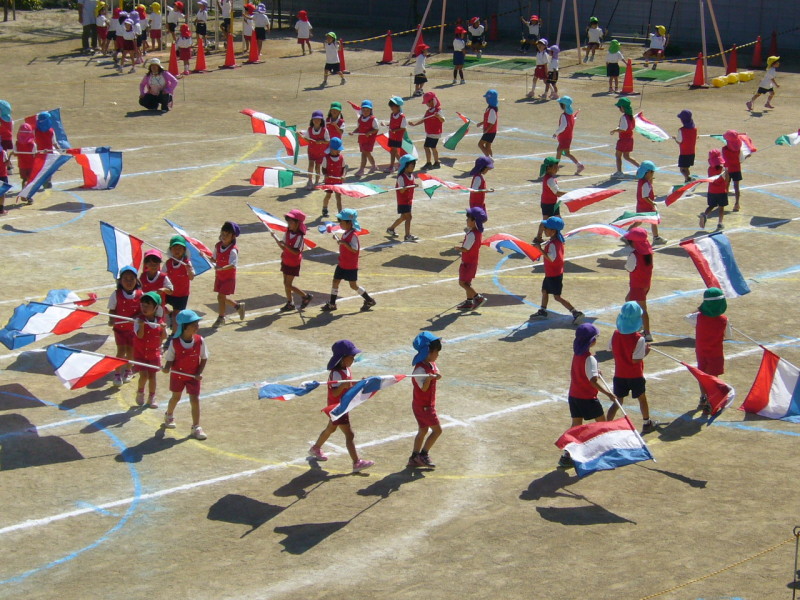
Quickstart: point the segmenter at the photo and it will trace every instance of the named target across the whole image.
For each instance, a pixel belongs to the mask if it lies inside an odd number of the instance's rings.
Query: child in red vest
[[[398,149],[402,148],[402,144],[408,125],[406,118],[402,110],[405,101],[399,96],[393,96],[390,100],[388,104],[391,111],[388,127],[388,143],[390,154],[390,163],[388,168],[388,172],[393,172],[395,160],[398,158]]]
[[[423,170],[440,168],[439,156],[437,146],[443,130],[443,123],[445,119],[442,113],[441,104],[438,98],[434,92],[426,92],[422,98],[422,102],[428,106],[423,118],[415,122],[409,122],[409,126],[416,126],[422,123],[426,134],[424,145],[424,149],[426,157],[426,162],[421,169]]]
[[[342,185],[347,168],[344,157],[341,153],[343,146],[342,139],[335,137],[330,140],[328,149],[325,152],[322,164],[322,171],[325,177],[324,184],[329,185]],[[332,194],[334,194],[336,199],[337,211],[342,211],[341,193],[337,192],[326,191],[323,201],[322,216],[325,217],[329,215],[328,208],[329,202]]]
[[[637,199],[636,210],[637,213],[653,212],[658,212],[655,202],[655,195],[653,183],[655,173],[658,169],[652,161],[646,160],[639,165],[636,175],[638,181],[636,199]],[[657,223],[652,223],[651,228],[653,236],[653,244],[664,244],[668,241],[659,235]],[[637,221],[632,224],[629,229],[641,226],[641,221]]]
[[[370,173],[374,172],[376,168],[375,160],[372,154],[378,131],[378,123],[373,114],[373,103],[369,100],[363,100],[360,106],[361,111],[356,123],[356,129],[348,134],[351,135],[358,135],[358,139],[359,149],[361,153],[361,161],[359,169],[355,172],[355,176],[362,176],[366,167],[368,161],[370,165]]]
[[[325,120],[326,128],[328,129],[329,137],[332,138],[336,137],[343,138],[345,122],[342,112],[342,106],[340,102],[332,102]]]
[[[651,342],[652,338],[646,300],[651,284],[653,269],[653,250],[648,238],[646,230],[640,227],[636,227],[629,230],[623,237],[625,241],[633,250],[626,260],[625,268],[629,273],[629,291],[626,297],[626,301],[636,301],[642,309],[643,313],[642,317],[644,329],[643,333],[647,342]]]
[[[728,130],[723,134],[726,144],[721,150],[723,159],[730,179],[733,183],[734,191],[734,203],[733,212],[738,212],[740,209],[740,191],[739,182],[742,181],[741,152],[743,143],[738,134],[735,130]]]
[[[678,164],[681,174],[683,174],[686,182],[691,180],[690,168],[694,165],[697,139],[697,130],[690,110],[682,110],[677,116],[682,121],[682,126],[679,130],[677,136],[673,136],[673,138],[679,146],[679,153]]]
[[[226,221],[221,228],[219,239],[214,249],[212,259],[215,265],[215,275],[214,290],[217,294],[218,308],[218,317],[212,326],[217,327],[223,324],[225,319],[226,306],[231,305],[237,310],[241,321],[245,319],[245,301],[236,301],[228,297],[235,293],[238,258],[238,251],[236,240],[240,233],[239,225],[233,222]]]
[[[140,406],[145,405],[144,394],[144,388],[147,383],[148,393],[147,407],[155,409],[159,407],[155,397],[156,391],[156,375],[161,366],[161,350],[162,342],[166,340],[166,324],[163,318],[157,312],[161,305],[161,296],[155,291],[143,293],[140,300],[140,312],[136,317],[133,325],[135,336],[133,342],[133,361],[153,365],[154,369],[148,369],[140,365],[134,365],[134,372],[140,372],[136,396],[136,404]]]
[[[562,110],[562,113],[559,119],[559,125],[552,137],[558,141],[556,159],[559,161],[562,155],[570,159],[576,166],[576,175],[580,174],[585,168],[583,164],[578,161],[570,151],[571,145],[573,138],[573,133],[576,116],[573,106],[573,100],[568,96],[563,96],[558,99],[558,103]]]
[[[630,98],[624,97],[619,99],[615,104],[619,109],[622,114],[617,128],[610,131],[611,135],[618,133],[619,137],[615,149],[615,158],[616,170],[611,177],[619,177],[623,176],[622,167],[622,158],[638,168],[640,163],[630,156],[634,146],[634,140],[633,136],[635,127],[635,122]]]
[[[361,230],[357,217],[357,210],[347,208],[335,215],[343,231],[341,238],[333,236],[339,247],[339,255],[338,264],[334,272],[330,300],[320,310],[327,312],[337,310],[338,287],[342,280],[348,281],[351,288],[361,295],[364,300],[361,310],[365,311],[376,305],[375,300],[371,298],[364,288],[358,285],[358,269],[360,249],[360,244],[357,232]]]
[[[435,467],[429,456],[429,451],[442,433],[442,429],[435,409],[437,380],[441,379],[441,375],[435,362],[442,347],[440,338],[427,331],[423,331],[416,336],[412,344],[416,354],[412,360],[413,372],[412,384],[413,392],[412,409],[418,425],[418,432],[414,440],[412,452],[407,467]]]
[[[36,149],[35,140],[35,136],[33,128],[29,123],[23,123],[17,133],[15,152],[21,180],[21,187],[24,189],[31,177]]]
[[[483,95],[487,102],[487,107],[484,113],[483,121],[477,125],[483,130],[483,134],[478,144],[479,148],[484,155],[489,157],[493,156],[492,145],[497,133],[498,127],[498,116],[499,96],[496,90],[490,89]]]
[[[494,168],[493,158],[488,156],[481,156],[476,159],[473,168],[469,173],[472,178],[470,186],[469,201],[469,207],[480,207],[484,212],[488,221],[488,213],[485,203],[485,197],[487,192],[493,192],[494,190],[487,187],[486,181],[484,175]]]
[[[540,205],[543,221],[553,216],[560,216],[560,208],[558,198],[566,193],[558,187],[557,175],[560,168],[560,161],[556,158],[550,157],[546,157],[540,167],[539,175],[542,180],[542,189]],[[542,222],[540,222],[536,235],[533,241],[534,244],[540,244],[544,241],[542,237],[544,226]]]
[[[732,337],[732,330],[728,317],[724,314],[727,308],[727,302],[721,289],[712,287],[704,291],[703,300],[697,312],[687,315],[686,319],[695,325],[695,347],[698,369],[710,375],[719,376],[725,373],[724,364],[725,360],[723,345],[724,339]],[[711,408],[701,385],[701,395],[697,410],[702,410],[704,414],[710,414]]]
[[[410,155],[406,154],[399,159],[398,175],[396,182],[397,211],[399,216],[386,231],[388,235],[393,237],[397,236],[396,228],[401,224],[404,224],[405,236],[403,241],[410,242],[416,241],[420,238],[411,234],[412,206],[413,202],[414,190],[416,186],[413,172],[417,161]]]
[[[147,250],[144,255],[142,272],[140,278],[143,293],[154,292],[158,293],[160,298],[159,307],[163,306],[166,300],[167,295],[172,293],[174,288],[171,281],[164,271],[161,270],[162,262],[162,255],[160,251],[156,249]]]
[[[466,291],[466,300],[456,307],[460,310],[473,310],[478,308],[487,301],[486,297],[476,292],[472,286],[472,282],[476,275],[478,266],[479,254],[486,215],[481,207],[470,207],[466,212],[466,235],[460,246],[455,247],[461,254],[461,264],[459,270],[459,285]]]
[[[573,319],[573,324],[578,324],[584,316],[582,312],[577,310],[571,303],[561,296],[563,288],[564,258],[564,238],[561,232],[564,227],[564,222],[560,217],[551,216],[542,223],[544,233],[549,239],[543,248],[540,243],[536,245],[541,251],[544,264],[545,277],[542,284],[542,293],[541,308],[530,317],[548,317],[547,307],[550,293],[560,303],[571,312]]]
[[[173,331],[178,327],[175,318],[180,311],[187,308],[191,283],[195,275],[186,246],[187,242],[183,236],[175,235],[170,238],[169,247],[170,256],[165,265],[167,275],[173,286],[172,292],[166,295],[166,302],[172,308],[171,319],[171,327]]]
[[[339,404],[342,394],[353,386],[352,377],[350,367],[353,363],[356,355],[362,352],[349,340],[339,340],[332,345],[332,356],[328,363],[327,368],[330,372],[328,379],[328,390],[327,405],[323,412],[329,415],[331,410]],[[353,462],[353,472],[357,472],[368,468],[374,465],[373,461],[359,458],[354,441],[354,434],[351,428],[349,414],[347,413],[335,420],[330,420],[325,428],[320,434],[315,444],[310,447],[309,454],[312,458],[321,461],[328,461],[328,456],[322,452],[321,447],[338,427],[345,436],[347,450]]]
[[[162,370],[166,373],[170,373],[170,390],[172,394],[168,403],[163,426],[168,429],[174,429],[176,426],[173,414],[185,388],[190,400],[192,421],[192,437],[204,441],[207,437],[200,424],[200,409],[199,398],[203,373],[209,356],[204,338],[197,333],[201,317],[191,310],[181,310],[177,316],[177,329],[170,341],[165,357],[166,362]]]
[[[108,323],[113,328],[117,357],[129,360],[133,359],[134,333],[133,317],[139,313],[142,293],[136,270],[130,266],[125,266],[120,269],[117,281],[117,289],[109,296],[108,308],[111,315],[123,317],[125,319],[117,319],[110,317]],[[114,385],[119,386],[133,379],[133,371],[128,367],[120,367],[115,370]]]
[[[293,302],[292,292],[299,294],[301,298],[300,309],[305,309],[312,299],[312,295],[295,286],[293,282],[295,277],[299,276],[302,262],[304,246],[304,238],[307,228],[304,222],[306,215],[298,209],[292,209],[285,216],[287,223],[287,228],[283,240],[279,240],[272,230],[270,231],[278,246],[282,249],[280,269],[282,273],[287,302],[279,311],[284,312],[295,310],[296,306]]]
[[[313,189],[314,185],[319,184],[322,163],[329,145],[330,137],[322,111],[316,110],[312,114],[308,129],[302,134],[304,139],[308,142],[308,174],[307,189]]]
[[[723,230],[724,207],[728,206],[728,188],[730,180],[730,176],[726,168],[726,164],[719,149],[712,149],[709,153],[708,164],[709,162],[708,177],[713,179],[708,183],[707,202],[707,207],[703,212],[698,215],[700,228],[704,229],[709,215],[716,209],[718,209],[718,219],[717,230]]]

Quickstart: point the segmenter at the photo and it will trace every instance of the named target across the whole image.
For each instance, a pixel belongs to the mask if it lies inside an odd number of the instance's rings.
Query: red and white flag
[[[624,189],[596,188],[580,188],[571,191],[559,197],[559,203],[567,207],[570,212],[575,212],[585,207],[616,195],[622,193]]]
[[[606,236],[619,239],[624,235],[625,231],[623,228],[612,225],[600,224],[591,224],[574,229],[564,234],[564,238],[568,238],[577,235],[587,233]]]
[[[800,422],[800,369],[764,347],[761,364],[753,384],[740,409],[746,412],[774,419],[780,419],[793,422]]]
[[[96,353],[83,351],[58,344],[47,347],[46,353],[48,360],[55,370],[55,373],[68,389],[77,389],[85,386],[110,373],[116,369],[128,364],[127,360]]]
[[[735,392],[734,388],[715,376],[710,375],[684,362],[681,362],[690,372],[696,379],[702,388],[710,406],[712,415],[717,415],[734,401],[735,397]]]
[[[262,223],[271,231],[285,233],[288,229],[288,223],[261,209],[248,204],[247,205]],[[312,249],[318,245],[304,236],[304,244],[307,248]]]
[[[538,248],[512,235],[504,233],[497,233],[483,240],[480,244],[488,246],[502,254],[502,249],[507,249],[515,253],[528,257],[531,261],[535,262],[541,257],[542,253]]]
[[[668,195],[665,201],[665,206],[670,206],[679,200],[691,195],[692,190],[698,185],[702,183],[708,183],[714,180],[716,178],[704,178],[693,180],[676,189]]]

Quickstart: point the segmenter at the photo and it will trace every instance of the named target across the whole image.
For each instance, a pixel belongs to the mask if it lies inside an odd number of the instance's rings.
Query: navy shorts
[[[540,206],[542,213],[543,218],[546,219],[552,216],[560,216],[560,203],[557,202],[552,204],[540,203]]]
[[[742,180],[743,179],[741,171],[737,171],[735,172],[729,172],[730,177],[731,181],[733,181],[737,182]]]
[[[397,213],[400,214],[404,214],[411,213],[412,211],[412,205],[410,204],[398,204],[397,207]]]
[[[325,66],[324,70],[332,74],[338,74],[340,70],[340,63],[326,63]]]
[[[724,192],[720,193],[707,193],[707,203],[709,208],[719,207],[723,207],[728,206],[728,192]]]
[[[620,68],[618,63],[606,63],[606,73],[607,77],[619,77],[620,72]]]
[[[196,34],[200,36],[206,36],[207,34],[207,24],[203,22],[200,22],[196,23]]]
[[[254,29],[256,34],[256,38],[258,41],[262,41],[266,40],[266,28],[264,27],[255,27]]]
[[[550,84],[554,84],[558,82],[559,74],[558,70],[553,70],[548,72],[548,76],[546,82]]]
[[[391,148],[401,148],[402,146],[402,140],[390,140],[392,139],[388,140],[388,146]]]
[[[345,269],[339,266],[337,266],[335,270],[333,278],[337,280],[342,280],[350,282],[356,282],[358,279],[358,269]]]
[[[421,85],[427,82],[428,80],[425,74],[419,74],[414,76],[414,84],[417,85]]]
[[[560,296],[562,292],[563,288],[563,274],[556,276],[545,276],[542,285],[542,291],[554,295]]]
[[[695,154],[688,155],[679,155],[678,164],[679,168],[688,168],[693,166],[695,162]]]
[[[632,378],[614,377],[613,379],[613,394],[619,398],[625,398],[629,392],[634,399],[638,398],[646,392],[646,381],[644,377]]]
[[[169,31],[173,33],[175,32],[177,28],[177,24],[175,23],[167,23]]]
[[[465,52],[453,51],[453,63],[454,67],[463,66],[465,62]]]
[[[604,410],[600,402],[597,398],[589,399],[584,399],[568,396],[568,401],[571,418],[580,418],[586,420],[596,419],[604,414]]]
[[[757,94],[761,95],[773,93],[774,90],[771,88],[765,88],[759,87],[757,90]]]
[[[186,309],[188,302],[188,296],[182,297],[167,295],[166,298],[166,304],[168,304],[172,307],[174,311],[180,311]]]
[[[426,137],[423,146],[425,148],[436,148],[438,144],[439,140],[439,138]]]
[[[484,133],[481,138],[481,141],[486,142],[492,144],[496,136],[496,132],[494,133]]]

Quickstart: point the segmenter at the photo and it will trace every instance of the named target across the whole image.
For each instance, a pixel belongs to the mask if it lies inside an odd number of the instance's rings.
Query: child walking
[[[140,278],[143,294],[154,292],[158,294],[161,301],[157,304],[159,308],[165,304],[167,295],[172,294],[174,290],[173,285],[166,273],[161,270],[162,262],[162,255],[160,251],[155,249],[151,249],[144,253],[142,272]]]
[[[633,151],[634,145],[634,140],[633,135],[635,127],[635,122],[630,98],[624,97],[618,99],[615,105],[619,109],[622,114],[617,128],[610,131],[610,135],[619,134],[619,138],[616,144],[615,153],[615,160],[616,170],[611,177],[620,177],[624,175],[622,171],[622,158],[638,168],[641,164],[629,155]]]
[[[314,185],[318,185],[321,174],[321,166],[330,142],[330,136],[325,124],[324,116],[321,110],[315,110],[312,114],[308,129],[302,135],[308,142],[308,179],[306,189],[313,189]],[[312,175],[314,180],[312,184]]]
[[[546,38],[541,38],[536,42],[537,52],[535,59],[536,63],[533,78],[531,91],[527,93],[526,97],[531,98],[535,97],[535,91],[538,81],[546,81],[548,72],[549,58],[547,51],[547,46],[548,42]],[[546,93],[540,97],[542,98],[546,98]]]
[[[138,365],[134,365],[134,372],[139,372],[139,377],[135,401],[138,406],[145,405],[144,391],[147,384],[148,392],[147,407],[155,409],[159,407],[156,397],[156,376],[161,367],[161,352],[162,342],[167,339],[165,320],[156,313],[162,303],[161,295],[154,291],[143,293],[140,300],[140,312],[135,318],[133,325],[135,335],[133,341],[133,361],[148,364],[155,367],[151,369]]]
[[[548,89],[551,92],[549,98],[556,101],[559,97],[557,84],[559,76],[559,59],[560,49],[558,45],[552,44],[547,50],[550,59],[548,65],[548,73],[543,98],[548,97]]]
[[[560,168],[560,161],[556,158],[550,157],[546,157],[540,167],[539,176],[542,180],[542,189],[540,205],[543,220],[539,225],[533,244],[536,245],[543,243],[544,220],[554,216],[560,216],[560,207],[558,198],[566,193],[558,187],[557,175]]]
[[[698,369],[710,375],[719,376],[725,373],[724,364],[725,359],[723,345],[724,339],[732,337],[732,330],[728,317],[724,314],[727,309],[727,302],[721,289],[714,287],[710,287],[703,292],[703,300],[697,311],[686,316],[687,320],[695,326],[695,349]],[[711,407],[702,386],[700,386],[700,398],[697,409],[708,415],[711,411]]]
[[[174,411],[185,389],[189,396],[192,420],[191,436],[199,440],[206,440],[207,436],[200,424],[200,406],[199,399],[202,377],[209,355],[204,338],[197,333],[201,317],[191,310],[181,310],[177,316],[177,329],[171,339],[164,357],[166,361],[162,371],[170,374],[170,392],[172,393],[165,414],[164,429],[176,429]]]
[[[531,47],[533,47],[539,37],[540,29],[540,21],[538,15],[532,15],[529,20],[521,16],[520,18],[526,28],[520,49],[520,53],[527,54]]]
[[[608,80],[608,93],[616,93],[619,88],[620,62],[625,62],[625,58],[621,51],[621,46],[619,40],[613,39],[609,44],[608,51],[606,57],[606,73]]]
[[[653,185],[654,177],[657,168],[652,161],[647,160],[642,162],[637,171],[636,176],[638,181],[636,198],[637,202],[635,212],[659,212],[655,204],[655,194]],[[652,222],[651,226],[653,237],[653,244],[659,245],[664,244],[668,241],[659,235],[658,230],[658,225]],[[629,229],[632,229],[641,225],[641,220],[633,223]]]
[[[427,92],[423,95],[422,102],[428,107],[422,119],[415,122],[409,122],[409,126],[416,126],[423,123],[426,135],[424,145],[424,149],[426,157],[426,162],[421,169],[423,170],[440,168],[439,156],[437,146],[442,134],[445,118],[442,113],[441,103],[434,92]]]
[[[557,129],[552,137],[558,141],[556,157],[559,161],[562,155],[570,159],[576,166],[576,175],[580,174],[585,168],[571,152],[571,145],[573,138],[573,134],[576,117],[572,98],[568,96],[563,96],[558,99],[558,103],[562,111]]]
[[[124,70],[126,56],[130,56],[131,66],[129,73],[134,73],[136,60],[138,53],[136,43],[136,32],[133,27],[134,23],[132,19],[128,18],[123,22],[122,41],[122,50],[120,62],[117,68],[120,73]],[[186,64],[188,65],[188,59]]]
[[[573,324],[580,323],[585,314],[576,309],[571,303],[561,296],[563,289],[564,257],[564,244],[565,240],[561,232],[564,227],[564,222],[559,216],[551,216],[542,223],[544,233],[549,239],[543,248],[540,243],[536,245],[542,252],[545,276],[542,285],[542,293],[541,308],[535,313],[530,318],[548,317],[547,307],[549,300],[549,295],[553,295],[554,299],[570,311],[573,317]]]
[[[486,156],[481,156],[476,159],[473,168],[469,174],[472,178],[470,186],[469,201],[470,208],[479,207],[484,211],[484,215],[488,221],[488,213],[485,203],[485,197],[487,192],[493,192],[494,190],[487,187],[485,176],[488,172],[494,168],[494,163],[493,158]]]
[[[428,55],[429,46],[421,41],[415,49],[415,63],[413,72],[415,89],[413,94],[415,97],[422,96],[424,85],[427,81],[425,60]]]
[[[629,300],[621,308],[616,321],[616,329],[612,336],[610,345],[615,365],[615,371],[613,379],[613,392],[620,406],[629,392],[632,398],[638,401],[643,421],[642,435],[655,431],[658,422],[650,418],[648,401],[646,395],[646,381],[644,375],[644,359],[650,350],[645,337],[639,331],[642,326],[642,307],[635,302]],[[607,413],[607,420],[613,420],[618,410],[618,404],[613,402]]]
[[[717,231],[724,229],[723,220],[725,207],[728,206],[728,189],[730,178],[721,151],[717,149],[712,149],[709,153],[708,161],[709,165],[708,172],[708,177],[714,179],[708,183],[707,202],[707,207],[703,212],[698,215],[699,219],[699,226],[702,230],[705,228],[708,216],[716,209],[718,209],[718,218]]]
[[[728,130],[722,135],[727,144],[721,148],[722,157],[730,179],[733,183],[734,191],[734,203],[733,212],[738,212],[740,209],[740,189],[739,184],[742,180],[741,151],[743,143],[737,131],[733,130]]]
[[[492,145],[498,131],[499,96],[497,91],[493,89],[489,89],[484,95],[487,103],[482,122],[477,126],[483,130],[483,134],[478,144],[478,147],[484,155],[489,157],[493,156]]]
[[[185,23],[180,25],[180,35],[175,43],[177,50],[178,59],[183,63],[183,70],[182,74],[185,76],[190,74],[189,65],[191,57],[191,50],[192,42],[191,31],[189,25]],[[123,55],[123,64],[124,62],[124,53]]]
[[[416,353],[412,360],[413,371],[412,384],[413,391],[412,402],[412,410],[418,425],[418,431],[413,444],[412,453],[406,467],[425,467],[432,468],[436,466],[430,458],[429,451],[443,432],[435,409],[437,381],[441,379],[441,374],[436,364],[442,346],[441,339],[428,331],[423,331],[414,338],[412,345]]]
[[[748,111],[752,111],[754,101],[764,94],[768,94],[767,100],[764,107],[771,109],[775,108],[771,103],[775,93],[775,88],[780,87],[776,78],[776,71],[780,66],[780,57],[776,56],[771,56],[767,58],[767,70],[764,76],[760,82],[757,91],[753,96],[746,104]]]
[[[361,155],[361,160],[359,169],[354,173],[358,177],[364,174],[364,171],[368,162],[370,165],[370,173],[374,172],[377,168],[372,154],[378,131],[378,123],[373,114],[373,103],[369,100],[363,100],[360,106],[360,114],[357,121],[355,130],[349,133],[349,135],[358,135],[358,142]]]
[[[649,33],[650,45],[643,55],[645,59],[645,66],[649,65],[649,61],[652,57],[653,61],[652,71],[656,69],[659,61],[664,60],[664,52],[667,45],[669,37],[666,32],[666,28],[660,24],[655,27],[657,33]]]
[[[302,263],[304,246],[304,239],[307,229],[305,223],[306,215],[300,209],[293,209],[284,215],[287,222],[287,228],[283,240],[279,240],[271,229],[270,232],[281,250],[281,270],[287,302],[279,311],[284,312],[295,310],[296,306],[293,301],[292,292],[296,293],[301,297],[300,310],[305,309],[313,298],[312,294],[305,292],[294,284],[294,279],[299,276]]]
[[[116,350],[116,357],[128,360],[133,359],[134,334],[134,327],[133,318],[140,312],[140,302],[142,294],[140,282],[138,281],[136,269],[130,266],[125,266],[119,270],[116,289],[109,298],[108,306],[109,314],[126,318],[122,320],[110,316],[107,324],[113,328]],[[115,370],[114,379],[114,385],[119,386],[133,379],[133,372],[129,366],[120,366]]]
[[[108,16],[106,3],[101,1],[97,3],[96,14],[96,23],[98,40],[101,52],[104,56],[107,54],[109,42],[108,35],[110,21]]]
[[[12,163],[7,152],[4,148],[0,147],[0,184],[8,184],[8,176]],[[5,193],[0,191],[0,215],[4,215],[8,213],[5,209]]]
[[[479,254],[486,215],[480,207],[469,207],[466,212],[466,235],[460,246],[455,247],[461,254],[461,262],[459,270],[459,286],[466,291],[466,300],[456,307],[460,310],[475,310],[485,303],[487,298],[473,289],[472,283],[477,273]]]
[[[457,77],[460,77],[461,84],[465,84],[463,69],[465,63],[466,51],[466,41],[465,37],[467,32],[463,27],[459,26],[455,30],[455,37],[453,41],[453,66],[454,66],[452,83],[454,86],[457,82]]]
[[[646,230],[640,227],[631,229],[623,235],[623,239],[633,250],[626,260],[625,268],[629,273],[629,291],[625,298],[626,302],[635,300],[642,309],[641,317],[643,325],[643,334],[647,342],[652,342],[649,315],[646,300],[651,284],[653,269],[653,249],[648,239]]]
[[[339,185],[343,182],[347,167],[345,163],[344,157],[341,153],[343,148],[343,144],[341,138],[335,137],[330,140],[329,147],[325,154],[323,161],[322,171],[325,177],[324,184],[329,185]],[[328,206],[332,194],[334,194],[336,199],[337,211],[342,211],[341,193],[337,192],[326,191],[323,201],[322,217],[328,216]]]
[[[333,32],[328,32],[325,37],[324,45],[325,57],[326,62],[324,68],[324,75],[322,87],[327,86],[328,75],[340,75],[340,85],[346,84],[346,80],[340,68],[340,60],[338,52],[341,44],[337,41],[337,35]]]
[[[263,44],[266,39],[267,34],[270,30],[270,21],[267,15],[267,11],[266,7],[263,3],[259,3],[253,15],[253,25],[256,35],[258,50],[258,56],[260,57],[262,53]]]
[[[599,20],[595,17],[591,17],[589,23],[586,33],[587,41],[587,45],[585,48],[585,54],[583,62],[586,63],[590,61],[594,61],[596,50],[600,48],[602,39],[604,34],[602,29],[599,26]]]
[[[364,288],[358,285],[358,265],[360,250],[360,243],[357,234],[361,229],[357,219],[358,215],[356,210],[347,208],[339,212],[336,217],[343,231],[341,238],[334,235],[333,237],[339,247],[339,254],[338,263],[334,273],[330,299],[320,310],[327,312],[337,310],[338,287],[342,280],[349,282],[350,287],[358,293],[365,300],[360,310],[365,311],[376,305],[376,301],[370,297]]]
[[[174,332],[177,328],[176,316],[179,312],[187,308],[191,283],[195,276],[189,255],[186,249],[187,242],[183,236],[175,235],[170,238],[169,247],[170,258],[166,261],[166,273],[173,286],[172,292],[166,296],[166,302],[172,308],[171,317],[171,328]]]
[[[312,53],[310,42],[312,35],[313,28],[308,18],[307,11],[301,9],[298,13],[298,19],[294,27],[297,32],[297,43],[301,46],[302,54],[305,55],[306,45],[308,48],[308,54]]]
[[[150,6],[150,12],[148,16],[148,19],[150,31],[150,37],[153,42],[154,51],[163,51],[162,36],[162,10],[159,2],[153,2]]]
[[[327,405],[323,412],[329,415],[332,409],[339,404],[342,395],[354,385],[350,368],[355,360],[355,356],[361,352],[351,340],[339,340],[332,345],[332,356],[327,365],[329,371]],[[353,472],[358,472],[375,465],[374,461],[361,459],[358,454],[354,441],[354,434],[351,427],[349,412],[334,420],[330,420],[325,428],[320,434],[316,442],[309,450],[309,456],[320,461],[328,461],[328,456],[322,452],[321,447],[338,427],[345,436],[346,447],[353,463]]]
[[[681,121],[682,125],[678,132],[677,136],[673,136],[673,138],[679,146],[679,152],[678,165],[681,173],[685,179],[685,183],[691,181],[691,177],[690,168],[694,165],[697,139],[697,130],[693,120],[692,112],[684,109],[677,116]]]
[[[388,104],[391,112],[388,127],[388,143],[390,154],[390,163],[388,168],[388,172],[393,172],[395,161],[398,157],[398,150],[402,147],[402,143],[405,136],[408,125],[406,118],[402,110],[405,101],[400,96],[392,96]]]
[[[325,124],[330,138],[337,137],[341,139],[344,135],[345,121],[342,112],[342,106],[340,102],[332,102],[325,120]]]
[[[34,162],[34,156],[36,152],[35,135],[33,127],[28,123],[23,123],[17,133],[15,151],[22,189],[26,187],[29,180],[30,180]]]
[[[409,154],[403,156],[399,159],[398,176],[396,180],[396,188],[397,209],[398,217],[386,231],[389,236],[393,237],[397,236],[396,228],[403,223],[405,234],[404,241],[409,242],[417,241],[419,238],[411,234],[412,208],[415,185],[415,177],[413,172],[416,165],[416,160]]]
[[[224,323],[227,304],[237,310],[241,321],[245,319],[245,301],[236,301],[228,297],[235,293],[238,258],[238,248],[236,244],[236,240],[240,234],[240,229],[237,223],[226,221],[221,228],[219,239],[214,248],[212,259],[215,265],[215,279],[213,291],[217,293],[218,309],[218,317],[212,326],[217,327]]]
[[[257,7],[253,4],[248,2],[243,5],[242,20],[242,35],[244,43],[244,53],[249,55],[250,47],[254,31],[253,22],[253,17]]]

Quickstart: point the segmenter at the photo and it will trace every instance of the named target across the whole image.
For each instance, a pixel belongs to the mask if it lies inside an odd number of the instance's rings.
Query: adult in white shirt
[[[79,0],[78,6],[79,22],[82,26],[82,53],[89,54],[97,50],[97,38],[96,15],[97,0]],[[91,47],[88,45],[91,38]]]

